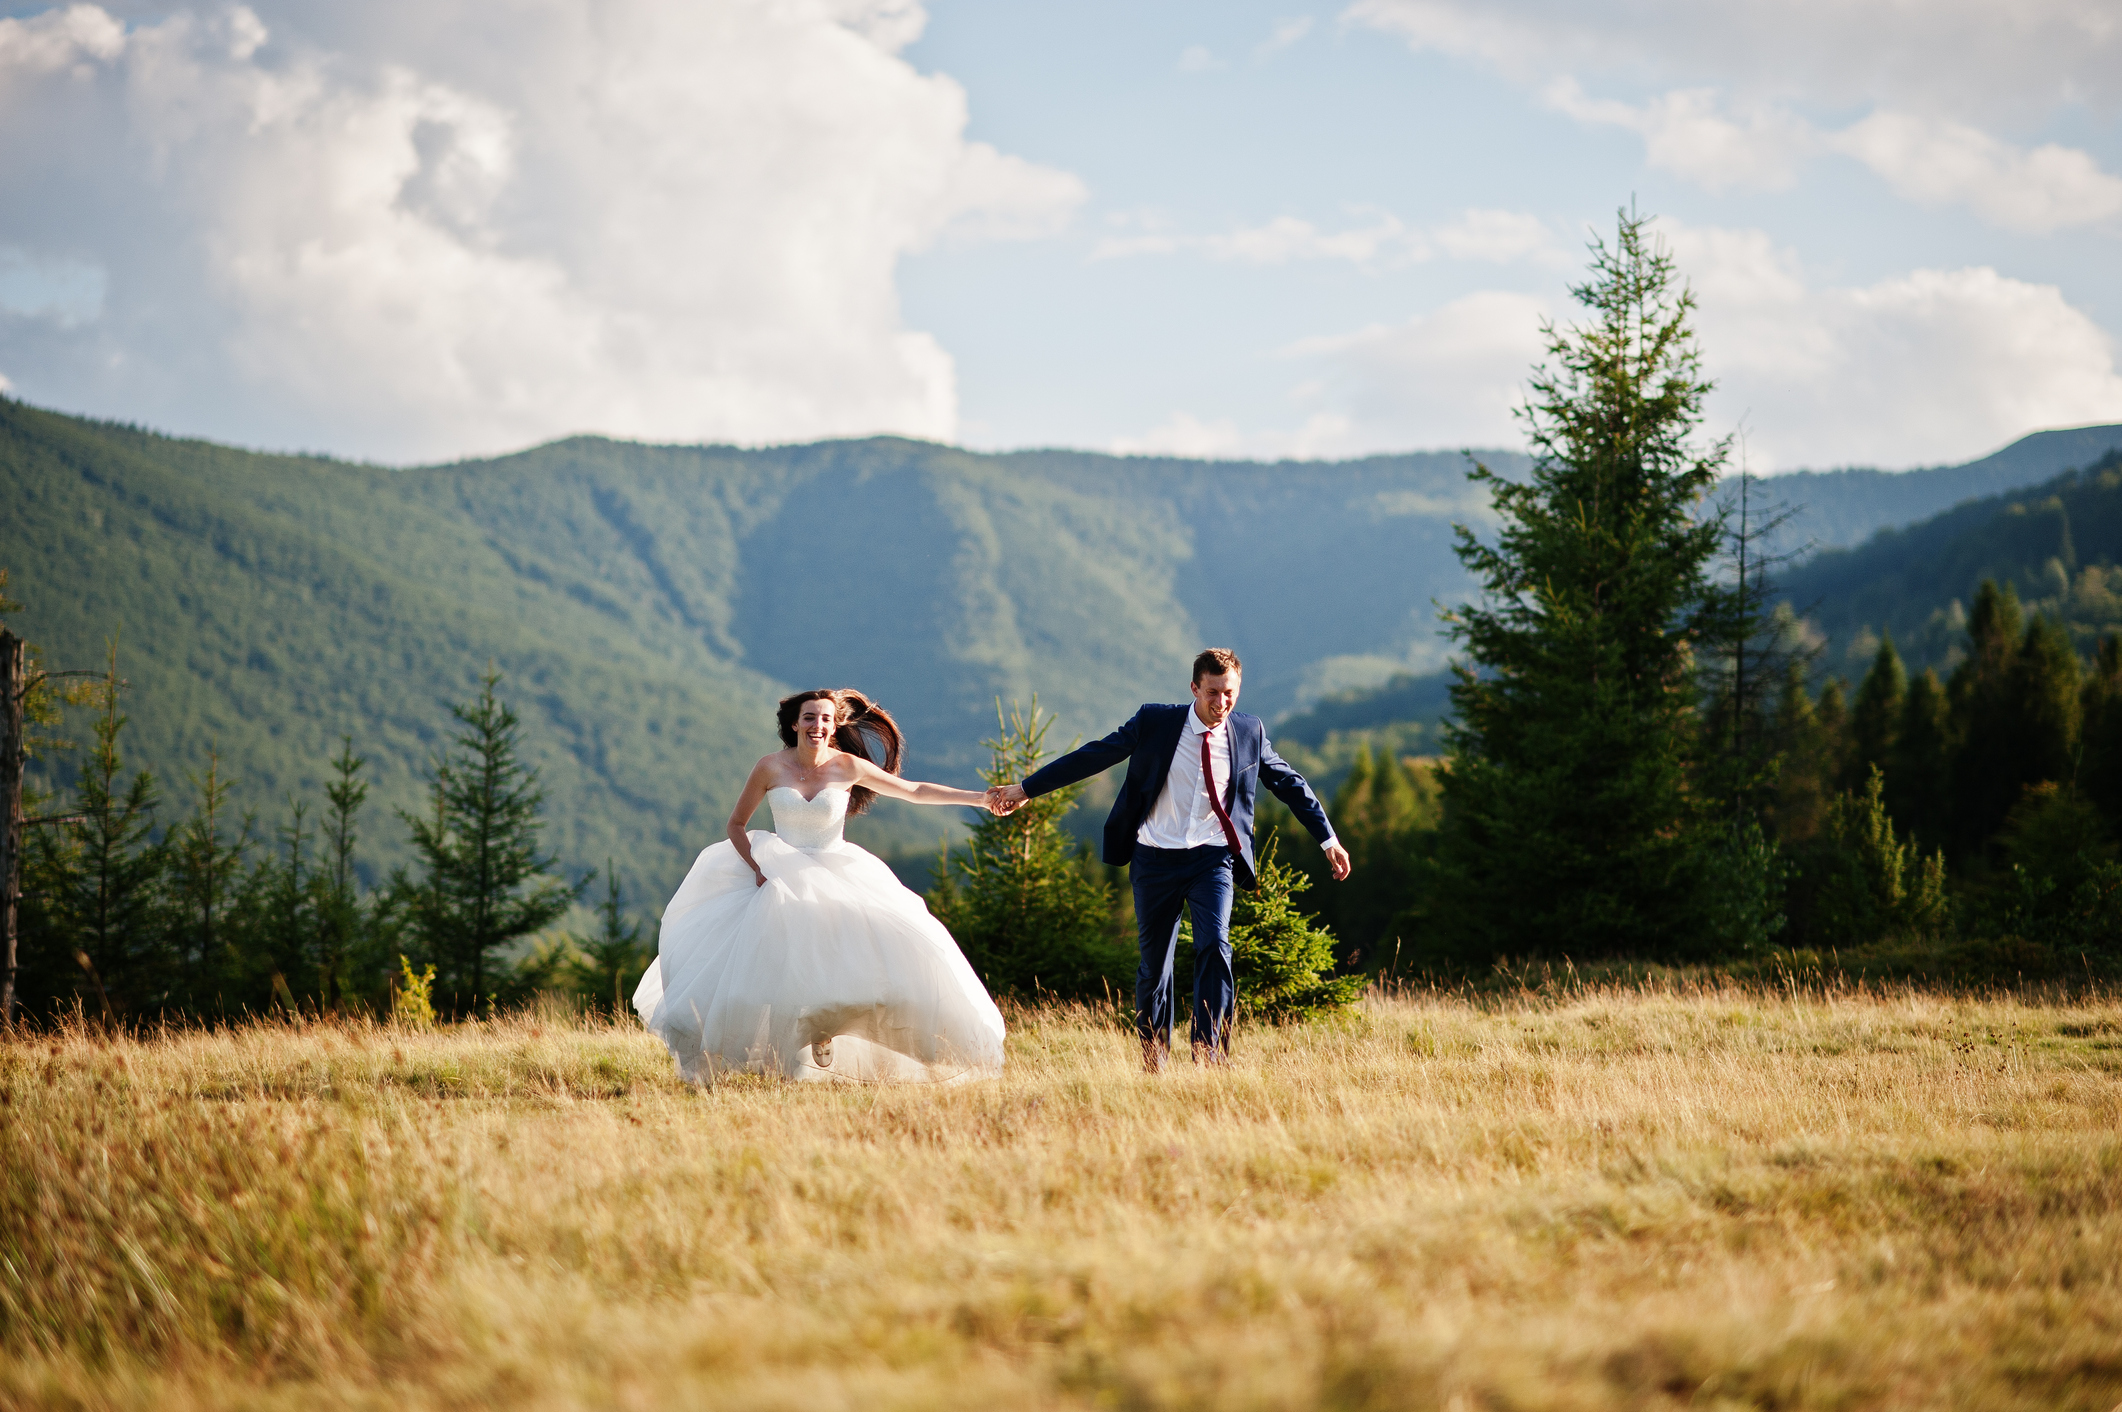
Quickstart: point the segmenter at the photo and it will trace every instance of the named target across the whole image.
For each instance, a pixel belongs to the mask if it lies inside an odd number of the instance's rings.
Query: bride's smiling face
[[[802,703],[795,727],[799,744],[808,743],[819,749],[830,748],[836,729],[836,703],[829,699],[812,699]]]

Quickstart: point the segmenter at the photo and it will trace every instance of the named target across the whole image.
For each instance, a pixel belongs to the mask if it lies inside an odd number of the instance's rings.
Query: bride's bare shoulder
[[[794,754],[789,750],[780,750],[761,757],[755,764],[752,773],[754,778],[770,784],[783,778],[788,773],[790,757]]]

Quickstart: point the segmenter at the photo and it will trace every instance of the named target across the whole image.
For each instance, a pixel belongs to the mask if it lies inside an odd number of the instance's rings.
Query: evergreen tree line
[[[607,863],[594,930],[531,942],[564,917],[596,879],[564,880],[540,846],[542,793],[520,754],[520,723],[489,671],[475,700],[452,709],[459,729],[431,769],[428,809],[401,816],[419,861],[370,889],[360,883],[358,856],[367,792],[363,758],[343,739],[320,801],[294,799],[269,837],[252,816],[232,817],[218,755],[192,784],[190,812],[171,820],[163,787],[150,769],[129,769],[122,749],[126,720],[114,649],[111,669],[93,693],[93,736],[64,811],[77,821],[32,833],[25,861],[17,998],[35,1018],[79,1008],[119,1024],[276,1013],[392,1012],[421,1021],[478,1014],[556,991],[620,1015],[654,950],[625,908],[617,869]],[[1136,950],[1130,893],[1120,872],[1097,863],[1060,825],[1081,789],[1050,794],[1005,818],[982,818],[967,846],[940,859],[928,901],[994,992],[1029,999],[1123,1002],[1132,996]],[[1261,889],[1240,899],[1232,927],[1243,1015],[1271,1022],[1305,1017],[1349,1004],[1360,982],[1334,976],[1334,938],[1292,903],[1309,879],[1275,860],[1271,847],[1261,855]],[[1035,706],[1003,720],[989,779],[1020,779],[1040,763],[1050,722]]]
[[[1798,944],[1821,947],[1857,946],[1881,933],[1903,937],[1988,937],[2031,946],[2032,965],[2122,960],[2122,872],[2115,840],[2122,835],[2122,640],[2108,635],[2089,662],[2079,658],[2063,625],[2023,611],[2011,587],[1983,581],[1968,617],[1964,654],[1943,681],[1933,669],[1910,677],[1890,637],[1883,641],[1852,698],[1843,682],[1830,679],[1815,701],[1795,668],[1786,679],[1769,728],[1781,766],[1767,814],[1798,866],[1790,901]]]
[[[1348,882],[1322,890],[1320,918],[1341,937],[1343,969],[1467,973],[1519,958],[1771,965],[1824,955],[1850,965],[1984,979],[2122,968],[2122,645],[2109,638],[2083,663],[2060,624],[2025,614],[2009,588],[1980,585],[1957,666],[1910,678],[1889,640],[1854,693],[1836,679],[1814,690],[1815,664],[1758,548],[1778,522],[1754,514],[1750,476],[1726,477],[1731,443],[1695,441],[1708,384],[1690,328],[1694,301],[1640,216],[1623,211],[1615,243],[1595,242],[1591,278],[1574,292],[1589,314],[1582,326],[1548,328],[1548,354],[1523,413],[1536,460],[1529,479],[1509,483],[1476,466],[1502,528],[1488,541],[1461,527],[1459,553],[1483,591],[1444,615],[1460,651],[1446,759],[1422,762],[1375,750],[1340,785],[1330,811],[1357,867]],[[1326,862],[1282,810],[1262,813],[1299,868],[1323,879]]]
[[[73,1009],[120,1023],[223,1018],[270,1013],[387,1012],[408,980],[442,1016],[475,1014],[549,990],[572,991],[595,1008],[620,1011],[652,952],[624,905],[617,870],[608,866],[595,930],[558,936],[526,955],[510,956],[566,915],[593,879],[563,880],[540,846],[542,794],[534,771],[519,761],[520,720],[498,695],[499,675],[489,670],[475,699],[454,708],[457,733],[431,768],[429,808],[400,820],[412,833],[418,863],[364,888],[358,866],[368,788],[350,736],[332,758],[321,799],[293,798],[270,833],[252,815],[234,816],[218,754],[191,784],[188,812],[173,817],[167,791],[150,768],[129,768],[123,745],[127,721],[114,647],[110,670],[87,696],[96,712],[69,799],[31,799],[27,813],[64,813],[76,821],[28,833],[19,915],[18,1003],[33,1018]]]

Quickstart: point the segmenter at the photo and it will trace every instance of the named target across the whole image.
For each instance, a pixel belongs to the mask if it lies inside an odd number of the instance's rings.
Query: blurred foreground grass
[[[1006,1078],[958,1089],[835,1089],[746,1080],[693,1092],[640,1031],[531,1016],[428,1033],[334,1024],[115,1040],[85,1030],[0,1045],[0,1404],[10,1407],[737,1407],[816,1412],[941,1407],[1399,1408],[1822,1407],[2115,1408],[2122,1391],[2122,1002],[1664,989],[1505,999],[1375,998],[1340,1026],[1244,1032],[1232,1071],[1137,1074],[1129,1035],[1078,1011],[1014,1014]]]

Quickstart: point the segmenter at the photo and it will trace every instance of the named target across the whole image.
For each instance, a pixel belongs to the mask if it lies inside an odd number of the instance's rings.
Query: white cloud
[[[1210,459],[1300,460],[1333,458],[1349,455],[1357,429],[1342,413],[1315,412],[1293,431],[1273,428],[1244,431],[1231,418],[1208,422],[1184,411],[1176,411],[1141,436],[1115,438],[1107,448],[1117,455],[1142,455]]]
[[[1709,371],[1721,384],[1711,403],[1713,429],[1745,422],[1754,463],[1765,468],[1859,464],[1895,466],[1962,461],[2034,429],[2122,419],[2122,385],[2111,340],[2084,312],[2070,305],[2057,288],[2010,279],[1987,267],[1914,271],[1859,288],[1819,288],[1809,283],[1795,255],[1760,232],[1694,228],[1662,220],[1658,225],[1702,302],[1698,323]]]
[[[1787,190],[1809,159],[1830,152],[1851,156],[1882,176],[1898,195],[1929,205],[1963,204],[1995,224],[2032,233],[2103,222],[2122,214],[2122,182],[2084,151],[2048,143],[2028,151],[1989,134],[1970,120],[2040,120],[2072,102],[2122,103],[2122,11],[2099,0],[2027,0],[2013,6],[1958,0],[1913,7],[1900,0],[1745,0],[1713,7],[1658,0],[1633,5],[1564,5],[1555,0],[1357,0],[1344,20],[1400,34],[1414,46],[1477,59],[1522,82],[1543,84],[1549,105],[1585,123],[1622,127],[1643,137],[1648,163],[1716,191],[1732,188]],[[1597,72],[1631,88],[1679,76],[1687,84],[1635,103],[1588,96],[1575,74]],[[1803,111],[1869,106],[1870,115],[1841,131],[1822,131]]]
[[[2122,381],[2112,340],[2055,288],[2011,279],[1987,268],[1914,271],[1859,287],[1825,287],[1810,280],[1795,254],[1760,231],[1693,227],[1661,219],[1656,227],[1700,301],[1696,324],[1709,374],[1717,381],[1702,430],[1706,438],[1744,427],[1751,462],[1759,471],[1862,464],[1894,467],[1964,461],[2035,429],[2122,420]],[[1541,319],[1572,323],[1585,313],[1524,294],[1490,290],[1465,295],[1417,318],[1302,340],[1283,352],[1302,371],[1289,396],[1291,430],[1176,417],[1154,432],[1116,448],[1194,455],[1344,456],[1390,449],[1521,445],[1523,432],[1515,417],[1533,368],[1545,358]]]
[[[1109,447],[1114,454],[1203,458],[1226,458],[1243,454],[1246,448],[1246,438],[1231,420],[1205,422],[1185,411],[1175,411],[1164,421],[1140,436],[1116,438]]]
[[[1213,257],[1243,263],[1267,265],[1318,259],[1342,260],[1361,265],[1397,260],[1421,260],[1428,254],[1419,237],[1395,217],[1380,213],[1367,223],[1332,232],[1322,231],[1308,221],[1284,216],[1258,226],[1202,238],[1200,247]]]
[[[1279,21],[1267,38],[1257,45],[1254,52],[1256,58],[1265,58],[1276,52],[1294,45],[1309,35],[1315,24],[1313,16],[1305,15]]]
[[[1627,4],[1553,0],[1356,0],[1343,13],[1344,22],[1398,34],[1414,48],[1473,58],[1527,82],[1565,73],[1613,73],[1655,84],[1717,82],[1764,101],[1799,96],[1828,104],[1872,103],[1933,114],[2039,116],[2061,104],[2082,102],[2109,107],[2122,98],[2122,15],[2109,0],[1931,0],[1736,0],[1708,6],[1689,0],[1631,0]]]
[[[1418,262],[1430,256],[1422,236],[1388,213],[1375,213],[1362,223],[1334,231],[1324,230],[1308,220],[1288,216],[1218,234],[1194,235],[1172,231],[1156,221],[1121,222],[1145,226],[1139,233],[1106,236],[1091,250],[1092,260],[1197,252],[1220,261],[1258,265],[1276,265],[1319,259],[1344,260],[1364,266]]]
[[[1141,436],[1116,438],[1110,449],[1119,454],[1306,459],[1335,458],[1412,448],[1517,446],[1523,440],[1511,411],[1520,402],[1528,373],[1541,352],[1539,326],[1548,309],[1540,300],[1517,293],[1482,290],[1405,322],[1304,339],[1281,351],[1283,358],[1302,372],[1289,397],[1289,423],[1244,428],[1231,419],[1207,420],[1180,410]],[[1417,512],[1402,504],[1385,508],[1396,514]]]
[[[31,398],[200,431],[400,459],[496,450],[580,429],[660,439],[780,440],[881,430],[948,438],[957,428],[954,369],[935,339],[902,324],[895,262],[940,240],[1033,236],[1056,229],[1085,196],[1079,180],[965,140],[966,96],[948,77],[920,74],[897,56],[925,18],[914,0],[779,0],[678,7],[649,0],[555,0],[495,26],[488,6],[408,0],[323,8],[287,5],[184,12],[130,30],[90,4],[0,23],[0,242],[23,269],[107,271],[97,310],[69,327],[21,308],[34,281],[9,274],[0,348]]]
[[[1395,325],[1376,324],[1350,333],[1304,339],[1287,350],[1288,357],[1311,366],[1312,375],[1297,391],[1298,401],[1313,408],[1311,416],[1336,419],[1341,434],[1313,454],[1344,453],[1377,448],[1517,445],[1522,440],[1511,411],[1521,402],[1527,375],[1541,354],[1540,320],[1550,312],[1544,302],[1526,294],[1482,290],[1452,301],[1433,312]]]
[[[1187,73],[1207,72],[1223,68],[1225,64],[1205,45],[1193,44],[1183,49],[1177,61],[1179,71]]]
[[[1784,110],[1757,106],[1741,123],[1721,113],[1716,89],[1675,90],[1641,105],[1588,98],[1573,78],[1557,79],[1547,90],[1549,105],[1581,122],[1622,127],[1643,137],[1649,164],[1693,181],[1713,191],[1744,186],[1778,191],[1793,185],[1801,162],[1818,146],[1810,126]]]
[[[79,4],[28,19],[0,18],[0,63],[26,72],[47,74],[73,71],[76,78],[88,76],[86,65],[119,57],[126,43],[125,26],[114,16],[92,5]]]
[[[927,17],[921,0],[825,0],[825,10],[837,22],[862,35],[885,52],[896,53],[919,38],[925,29]]]
[[[1562,249],[1550,227],[1530,214],[1490,209],[1470,209],[1455,221],[1431,229],[1430,236],[1439,250],[1455,259],[1505,264],[1522,260],[1557,268],[1573,268],[1577,256]]]
[[[1888,181],[1898,194],[1928,205],[1965,204],[1998,226],[2035,233],[2104,221],[2122,214],[2122,180],[2102,171],[2088,153],[2051,144],[2026,152],[1963,124],[1890,112],[1876,112],[1830,140],[1830,146],[1863,162]]]
[[[1217,234],[1197,235],[1173,231],[1156,221],[1119,222],[1143,226],[1138,233],[1106,236],[1092,249],[1092,260],[1191,253],[1222,261],[1267,266],[1314,260],[1340,260],[1365,268],[1389,268],[1428,261],[1439,249],[1451,258],[1499,263],[1527,260],[1548,265],[1573,263],[1544,223],[1528,214],[1494,210],[1469,210],[1453,221],[1431,228],[1413,227],[1388,212],[1354,212],[1361,220],[1337,230],[1328,230],[1302,218],[1287,216]]]
[[[1805,161],[1825,151],[1846,155],[1868,166],[1902,196],[1933,206],[1960,204],[2002,227],[2037,233],[2109,220],[2122,212],[2122,180],[2103,172],[2087,153],[2053,144],[2027,151],[1952,120],[1881,110],[1839,132],[1823,133],[1787,109],[1757,105],[1740,122],[1722,112],[1722,96],[1714,89],[1677,90],[1640,105],[1588,98],[1574,79],[1562,78],[1549,85],[1546,98],[1553,107],[1582,122],[1622,127],[1643,136],[1649,163],[1715,191],[1739,186],[1779,191],[1791,187]]]

